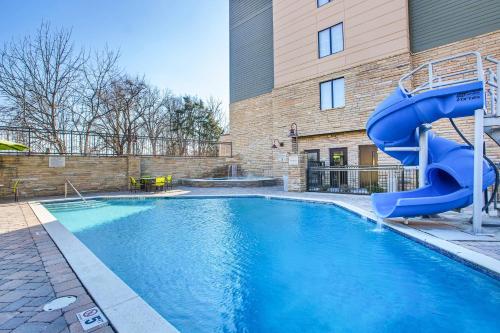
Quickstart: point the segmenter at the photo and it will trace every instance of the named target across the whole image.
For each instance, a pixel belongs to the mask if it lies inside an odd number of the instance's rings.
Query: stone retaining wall
[[[96,192],[126,190],[129,184],[129,176],[138,177],[142,174],[154,175],[173,175],[174,181],[179,178],[194,177],[215,176],[229,164],[238,162],[236,158],[220,157],[191,158],[175,157],[96,157],[65,156],[65,167],[49,167],[50,156],[18,156],[0,155],[0,185],[0,198],[12,197],[13,193],[11,189],[15,179],[20,179],[19,192],[21,197],[36,197],[56,195],[63,195],[65,180],[69,179],[76,188],[83,193],[88,192]]]
[[[174,180],[181,178],[197,178],[223,176],[227,176],[227,165],[239,162],[236,158],[224,157],[202,157],[198,158],[190,157],[140,157],[140,166],[141,174],[146,175],[172,175]]]

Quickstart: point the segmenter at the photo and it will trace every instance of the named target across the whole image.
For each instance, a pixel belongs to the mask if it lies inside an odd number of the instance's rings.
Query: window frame
[[[343,21],[327,28],[321,30],[317,32],[318,50],[318,58],[321,59],[325,58],[332,55],[342,52],[345,50],[344,31]],[[333,53],[332,32],[332,28],[337,27],[335,26],[341,25],[342,37],[342,49],[338,51],[334,52]],[[329,38],[329,53],[325,55],[321,56],[320,48],[320,33],[324,32],[324,31],[328,30]]]
[[[345,78],[346,77],[343,76],[324,81],[319,82],[319,90],[320,100],[319,107],[320,111],[323,111],[335,109],[345,108]],[[337,80],[341,80],[342,79],[344,83],[344,90],[343,88],[344,96],[344,105],[342,106],[336,107],[334,106],[335,102],[335,99],[333,86],[333,82]],[[322,106],[322,100],[321,85],[325,83],[330,83],[330,89],[331,99],[332,103],[330,107],[323,109]]]
[[[320,162],[320,149],[305,149],[304,152],[306,155],[310,154],[314,154],[314,152],[317,156],[316,162]]]
[[[320,5],[319,1],[321,0],[316,0],[317,8],[319,8],[328,4],[332,2],[332,0],[329,0],[325,3]]]

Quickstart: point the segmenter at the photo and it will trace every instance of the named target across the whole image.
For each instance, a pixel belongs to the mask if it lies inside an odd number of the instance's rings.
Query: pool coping
[[[66,229],[41,203],[75,201],[74,197],[67,199],[50,199],[29,202],[29,205],[87,290],[118,332],[136,332],[140,331],[155,332],[178,332],[175,327],[159,314],[114,273],[98,258],[72,233]],[[383,227],[391,230],[487,275],[500,281],[500,261],[496,259],[410,227],[385,221],[380,221]],[[373,223],[377,223],[378,218],[375,214],[351,204],[328,199],[270,194],[233,194],[160,196],[130,195],[99,195],[86,197],[87,200],[100,199],[161,199],[198,198],[250,198],[255,197],[335,205],[359,216]]]
[[[108,319],[115,330],[120,333],[153,332],[172,333],[179,332],[176,328],[158,313],[113,272],[89,249],[72,233],[67,229],[39,202],[29,202],[30,207],[67,261],[85,288]]]

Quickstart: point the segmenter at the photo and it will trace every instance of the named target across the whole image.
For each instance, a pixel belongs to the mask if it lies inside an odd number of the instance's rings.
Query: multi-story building
[[[246,172],[261,175],[281,176],[285,172],[287,155],[295,148],[288,134],[292,125],[298,129],[298,151],[307,153],[309,159],[323,161],[328,165],[368,165],[393,164],[397,162],[376,149],[366,134],[365,124],[374,107],[395,89],[400,77],[422,63],[445,56],[467,51],[477,51],[500,58],[500,6],[497,0],[465,1],[461,0],[230,0],[230,127],[233,152],[241,158],[243,168]],[[446,120],[434,123],[434,130],[441,135],[460,140]],[[472,133],[472,119],[463,118],[457,123],[468,136]],[[487,140],[487,149],[499,158],[499,147]]]

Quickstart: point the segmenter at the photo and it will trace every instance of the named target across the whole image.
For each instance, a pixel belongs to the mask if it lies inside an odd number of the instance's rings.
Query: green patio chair
[[[164,177],[156,177],[153,186],[155,187],[155,191],[159,189],[164,190],[166,182],[166,178]]]
[[[132,192],[136,192],[137,190],[141,190],[141,184],[137,182],[135,178],[133,177],[129,177],[130,179],[130,191]]]
[[[18,187],[20,182],[19,178],[18,180],[15,180],[12,187],[13,195],[14,193],[14,199],[16,203],[19,199],[18,192]]]
[[[172,189],[173,185],[173,179],[172,175],[167,175],[166,180],[166,185],[167,189]]]

